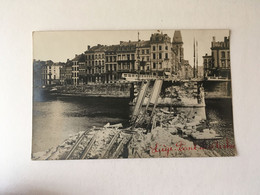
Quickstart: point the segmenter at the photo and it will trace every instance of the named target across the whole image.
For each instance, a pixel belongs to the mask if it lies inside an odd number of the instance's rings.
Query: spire
[[[177,43],[175,44],[180,43],[182,44],[183,43],[182,39],[181,32],[180,30],[176,30],[174,33],[173,39],[173,43]]]
[[[193,49],[194,53],[193,54],[194,61],[193,72],[193,76],[195,79],[196,75],[196,71],[195,67],[196,69],[195,64],[195,39],[194,37]]]
[[[198,43],[196,40],[196,78],[198,78]]]

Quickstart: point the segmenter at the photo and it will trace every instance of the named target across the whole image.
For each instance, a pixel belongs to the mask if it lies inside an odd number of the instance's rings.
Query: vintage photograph
[[[141,30],[121,31],[116,31],[45,31],[33,32],[33,118],[32,141],[32,160],[63,160],[96,159],[141,158],[207,157],[215,157],[236,156],[233,123],[230,50],[230,30]]]

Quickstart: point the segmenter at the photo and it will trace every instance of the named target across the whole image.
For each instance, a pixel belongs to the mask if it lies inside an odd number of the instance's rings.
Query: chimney
[[[215,36],[213,36],[213,42],[215,42]]]
[[[90,45],[87,46],[88,50],[90,49]]]
[[[227,42],[227,37],[224,37],[224,42]]]
[[[120,44],[124,43],[122,42],[124,41],[120,41]]]

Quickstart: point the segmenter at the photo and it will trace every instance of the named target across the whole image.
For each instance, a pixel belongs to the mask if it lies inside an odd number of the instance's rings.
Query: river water
[[[94,126],[101,127],[108,123],[114,124],[118,123],[122,123],[125,127],[129,125],[128,123],[130,112],[130,108],[128,104],[130,100],[122,98],[101,98],[79,97],[61,97],[52,96],[34,100],[33,107],[33,134],[32,151],[33,153],[46,150],[52,147],[55,147],[60,144],[71,135],[91,128]],[[227,137],[230,143],[234,143],[233,123],[232,122],[232,105],[231,100],[208,100],[206,103],[206,113],[210,126],[223,136],[223,139],[218,141],[224,145]],[[200,141],[195,143],[206,148],[215,141]],[[218,150],[217,152],[224,156],[233,154],[235,150]]]
[[[94,126],[100,127],[104,126],[108,122],[112,124],[122,123],[124,127],[128,125],[129,115],[129,99],[119,98],[121,99],[113,98],[100,98],[78,97],[48,97],[39,101],[34,101],[33,108],[33,136],[32,151],[33,153],[46,150],[52,147],[55,147],[60,144],[71,135],[91,128]]]

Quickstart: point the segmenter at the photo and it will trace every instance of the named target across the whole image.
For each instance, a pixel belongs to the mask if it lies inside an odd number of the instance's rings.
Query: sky
[[[51,60],[55,62],[64,62],[75,57],[75,54],[80,54],[87,50],[87,46],[90,45],[91,47],[98,44],[107,45],[119,44],[120,41],[137,41],[139,31],[139,38],[142,40],[149,40],[152,33],[159,32],[156,30],[139,30],[123,31],[117,30],[119,31],[41,31],[37,31],[33,33],[33,58],[37,60]],[[225,36],[229,36],[229,30],[181,30],[182,37],[184,50],[184,59],[189,61],[189,62],[193,67],[193,46],[194,38],[198,43],[198,62],[199,66],[202,66],[203,59],[202,58],[206,53],[210,54],[211,52],[210,48],[211,46],[212,37],[215,36],[217,41],[223,41]],[[170,37],[172,42],[173,35],[175,30],[159,30]]]

